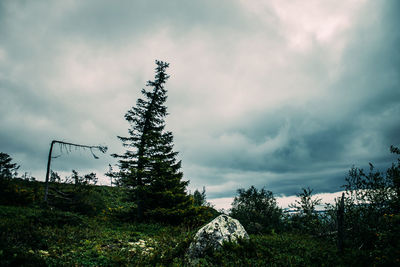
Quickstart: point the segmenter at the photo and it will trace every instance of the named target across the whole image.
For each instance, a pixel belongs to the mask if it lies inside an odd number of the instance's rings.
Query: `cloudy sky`
[[[400,30],[400,1],[367,0],[327,1],[233,0],[218,0],[187,1],[171,0],[100,1],[96,0],[30,1],[2,0],[0,5],[0,151],[7,153],[21,166],[20,173],[26,172],[44,181],[49,145],[52,139],[85,144],[108,145],[109,152],[96,161],[88,151],[74,150],[69,153],[55,149],[55,155],[62,155],[53,161],[53,170],[67,174],[74,168],[81,173],[96,172],[104,184],[109,182],[103,175],[115,161],[109,153],[123,153],[123,147],[115,136],[127,134],[128,124],[124,119],[125,112],[135,104],[146,81],[154,77],[155,58],[169,62],[168,107],[167,129],[173,131],[175,149],[180,152],[185,178],[190,180],[189,190],[206,187],[208,199],[233,197],[237,188],[253,186],[264,187],[278,195],[292,195],[308,185],[319,193],[340,191],[347,171],[353,164],[362,167],[373,161],[377,166],[387,166],[393,160],[388,146],[400,144]]]

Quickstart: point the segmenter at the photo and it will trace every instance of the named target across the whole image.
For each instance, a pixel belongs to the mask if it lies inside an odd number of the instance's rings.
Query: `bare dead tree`
[[[51,143],[48,158],[46,176],[45,184],[45,188],[44,201],[47,202],[48,196],[49,180],[50,170],[52,155],[53,148],[54,144],[60,144],[60,148],[61,152],[63,148],[68,152],[72,152],[72,147],[75,147],[75,149],[83,148],[84,149],[89,149],[92,155],[95,159],[99,158],[94,154],[93,150],[98,150],[103,153],[107,152],[107,147],[105,146],[93,146],[77,144],[62,141],[54,140]]]

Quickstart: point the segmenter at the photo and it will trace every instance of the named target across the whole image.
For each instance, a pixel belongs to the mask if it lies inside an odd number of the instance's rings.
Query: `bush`
[[[272,192],[264,189],[258,190],[252,185],[248,190],[240,189],[237,191],[239,195],[234,198],[230,214],[233,218],[238,219],[249,233],[269,233],[273,231],[278,231],[282,229],[282,210],[278,206]]]
[[[0,152],[0,204],[13,205],[28,205],[33,203],[37,194],[37,187],[26,186],[30,181],[17,178],[18,173],[17,172],[20,166],[15,163],[12,163],[12,158],[8,154]],[[31,182],[32,183],[36,185],[36,182]]]
[[[190,206],[184,209],[166,209],[158,208],[147,212],[146,216],[149,220],[153,222],[157,222],[166,223],[172,225],[184,225],[188,229],[192,229],[207,223],[214,218],[220,213],[211,207],[203,206]]]
[[[31,205],[38,201],[40,201],[42,197],[41,190],[41,186],[40,182],[21,179],[22,178],[14,178],[9,180],[0,182],[0,204],[5,205],[26,206]]]
[[[335,245],[302,235],[281,234],[279,235],[251,235],[249,240],[241,240],[237,243],[225,243],[221,250],[214,251],[210,250],[207,255],[198,261],[199,266],[338,266],[343,265],[340,258],[337,257]]]
[[[189,229],[194,229],[207,223],[208,223],[215,218],[220,214],[218,211],[213,208],[209,206],[194,206],[189,209],[189,210],[185,218],[184,219],[182,224],[186,226],[188,230]]]
[[[288,220],[291,226],[292,230],[299,231],[303,233],[319,234],[322,222],[320,217],[315,208],[321,203],[321,199],[317,198],[313,198],[312,194],[313,190],[309,188],[302,188],[302,192],[297,194],[298,200],[295,201],[295,203],[290,204],[289,207],[295,209],[296,213],[289,217]]]
[[[76,212],[81,214],[92,215],[100,214],[106,207],[103,195],[95,190],[95,185],[97,181],[97,176],[93,173],[87,174],[83,176],[79,176],[77,172],[73,170],[73,174],[62,181],[56,173],[52,173],[50,191],[48,199],[48,202],[50,206],[66,211]]]
[[[400,216],[399,204],[400,190],[400,158],[385,172],[377,171],[371,163],[369,172],[367,173],[362,169],[355,167],[351,168],[346,178],[347,183],[344,187],[346,191],[346,197],[344,203],[344,223],[345,235],[344,246],[354,254],[352,258],[361,260],[367,264],[375,263],[377,265],[398,265],[400,261],[398,256],[400,252]],[[399,149],[392,146],[390,151],[396,154],[400,153]]]

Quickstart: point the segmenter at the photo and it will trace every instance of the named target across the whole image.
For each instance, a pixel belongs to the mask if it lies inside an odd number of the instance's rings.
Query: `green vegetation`
[[[135,224],[107,220],[107,215],[95,218],[68,212],[45,210],[34,208],[0,206],[0,266],[15,266],[23,264],[37,266],[43,265],[114,266],[139,266],[172,265],[181,266],[188,263],[184,256],[194,233],[193,229],[185,229],[183,225],[179,227],[157,224]],[[221,251],[210,252],[200,260],[201,265],[207,266],[234,265],[264,265],[269,262],[272,266],[298,265],[302,266],[327,264],[332,266],[342,263],[336,256],[335,245],[306,236],[285,233],[280,235],[252,235],[250,240],[234,244],[227,243]]]
[[[233,203],[232,202],[231,216],[239,220],[249,234],[268,233],[272,231],[280,230],[282,224],[281,220],[282,214],[282,210],[277,205],[272,192],[264,189],[258,190],[252,185],[248,190],[242,189],[237,189],[238,196],[235,197]]]
[[[10,157],[6,154],[7,164],[0,166],[6,174],[1,176],[2,194],[13,198],[2,198],[0,205],[0,266],[57,266],[61,265],[92,266],[182,266],[190,264],[185,254],[198,227],[219,215],[205,200],[205,190],[189,196],[192,204],[181,224],[175,225],[152,219],[140,223],[133,212],[136,204],[129,201],[129,192],[123,187],[95,186],[96,174],[80,175],[74,171],[71,176],[61,179],[56,173],[52,173],[48,206],[43,203],[44,183],[27,178],[18,178]],[[303,189],[293,207],[299,211],[291,216],[286,215],[277,206],[272,192],[257,188],[240,189],[234,201],[231,216],[238,218],[250,233],[250,240],[241,240],[238,244],[226,243],[221,250],[209,251],[197,262],[202,266],[394,266],[400,264],[400,216],[398,208],[398,183],[400,164],[399,160],[384,173],[378,172],[372,166],[368,175],[362,169],[352,168],[347,176],[342,210],[344,219],[342,249],[338,249],[338,220],[340,212],[340,201],[335,205],[328,205],[326,213],[315,213],[315,207],[320,201],[313,197],[311,189]]]
[[[296,211],[291,217],[289,221],[290,227],[298,232],[304,232],[312,234],[317,234],[322,233],[327,230],[323,228],[323,222],[332,222],[332,220],[335,216],[327,218],[325,214],[325,221],[316,211],[316,206],[321,204],[321,199],[315,198],[312,195],[312,189],[308,188],[303,188],[301,193],[297,193],[298,200],[295,200],[295,202],[288,206]],[[333,226],[331,230],[338,227]]]

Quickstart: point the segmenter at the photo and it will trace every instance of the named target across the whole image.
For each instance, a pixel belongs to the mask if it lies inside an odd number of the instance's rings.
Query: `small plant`
[[[316,206],[320,205],[322,199],[318,198],[314,198],[312,195],[313,190],[309,188],[302,188],[302,192],[296,195],[299,199],[294,202],[288,206],[296,211],[294,215],[293,215],[288,219],[291,221],[291,225],[294,229],[304,233],[318,234],[321,226],[321,221],[319,217],[318,213],[316,213]]]

